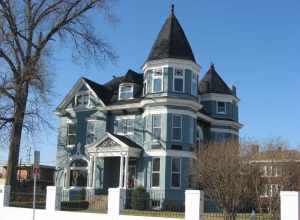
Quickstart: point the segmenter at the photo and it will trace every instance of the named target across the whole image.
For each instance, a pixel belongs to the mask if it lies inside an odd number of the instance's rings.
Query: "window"
[[[143,84],[143,95],[145,96],[147,93],[147,80],[145,80]]]
[[[88,106],[90,97],[89,94],[89,92],[82,92],[78,94],[77,93],[76,100],[76,106],[79,107],[84,107]]]
[[[178,141],[180,141],[182,138],[182,116],[178,115],[173,115],[172,122],[172,136],[173,140]]]
[[[74,146],[76,143],[76,124],[72,123],[69,123],[67,126],[67,145],[72,146]]]
[[[198,79],[197,74],[193,73],[192,76],[191,89],[191,93],[193,96],[197,96],[198,83]]]
[[[152,92],[155,93],[162,92],[162,71],[161,69],[157,69],[157,71],[156,69],[153,75]]]
[[[87,124],[86,139],[86,144],[90,144],[95,143],[97,139],[96,136],[96,121],[88,121]]]
[[[154,187],[159,187],[160,185],[160,158],[153,158],[152,161],[152,171],[151,186]]]
[[[161,115],[152,115],[152,128],[153,140],[160,140],[161,136]]]
[[[117,125],[116,129],[116,133],[119,135],[133,135],[134,131],[134,117],[126,118],[128,117],[121,117],[116,119]]]
[[[179,158],[172,158],[171,165],[171,187],[176,188],[180,188],[180,177],[181,163],[181,159]]]
[[[226,114],[226,103],[224,102],[217,102],[217,113],[220,114]]]
[[[70,186],[73,187],[85,187],[87,186],[87,182],[88,170],[87,172],[88,163],[85,161],[81,159],[80,159],[73,161],[70,165]]]
[[[174,91],[177,92],[184,92],[184,75],[183,70],[179,69],[175,69],[173,84]]]
[[[119,100],[121,100],[132,99],[133,97],[133,88],[134,88],[133,84],[120,84],[119,91]]]
[[[199,145],[204,138],[204,136],[202,128],[199,126],[197,126],[196,141]]]

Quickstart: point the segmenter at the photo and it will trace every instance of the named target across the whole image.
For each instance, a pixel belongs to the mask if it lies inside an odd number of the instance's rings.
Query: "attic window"
[[[119,100],[121,100],[132,99],[133,97],[133,91],[134,87],[133,84],[120,84],[119,89]]]
[[[81,92],[77,94],[76,99],[76,106],[80,107],[85,106],[85,107],[88,106],[90,97],[89,92]]]

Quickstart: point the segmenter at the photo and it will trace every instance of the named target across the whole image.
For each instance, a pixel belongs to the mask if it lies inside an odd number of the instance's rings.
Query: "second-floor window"
[[[96,134],[96,121],[91,121],[93,120],[87,122],[86,140],[86,144],[90,144],[95,143],[97,139]]]
[[[220,114],[226,114],[226,103],[224,102],[217,102],[217,113]]]
[[[117,121],[117,126],[116,133],[119,135],[133,135],[134,131],[134,118],[117,118],[116,123]]]
[[[132,99],[133,97],[133,91],[134,87],[133,84],[121,84],[119,88],[119,100],[121,100]]]
[[[175,92],[184,92],[184,73],[182,69],[175,69],[173,83],[173,87]]]
[[[74,123],[71,123],[67,124],[67,145],[70,146],[75,146],[76,142],[76,124]]]
[[[155,70],[153,75],[152,82],[152,92],[155,93],[162,92],[163,88],[162,90],[163,82],[162,84],[163,79],[162,81],[163,76],[162,71],[161,69],[156,69],[158,70]]]
[[[176,141],[180,141],[182,138],[182,116],[180,115],[173,115],[172,120],[172,139]]]
[[[153,136],[152,136],[154,141],[160,140],[161,136],[161,115],[157,115],[159,114],[155,115],[152,115],[152,132]]]

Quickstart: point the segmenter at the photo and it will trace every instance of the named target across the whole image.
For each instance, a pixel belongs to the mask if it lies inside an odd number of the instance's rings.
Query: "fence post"
[[[8,185],[0,185],[0,208],[2,208],[8,206],[9,206],[10,197],[10,193],[11,187]]]
[[[62,189],[61,187],[51,186],[47,186],[46,203],[46,210],[49,211],[53,211],[60,210],[61,206],[61,193]]]
[[[185,193],[185,220],[201,220],[203,219],[202,215],[204,211],[204,194],[202,191],[198,190],[186,190]]]
[[[282,191],[280,192],[281,208],[281,220],[300,220],[300,194],[299,192],[287,191]]]
[[[120,212],[121,212],[124,207],[125,191],[126,193],[125,189],[119,188],[109,188],[108,192],[108,215],[112,217],[112,219],[119,219]]]

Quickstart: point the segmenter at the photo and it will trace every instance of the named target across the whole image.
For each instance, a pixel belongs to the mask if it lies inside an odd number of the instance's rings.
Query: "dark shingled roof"
[[[162,59],[167,58],[174,58],[186,60],[190,60],[196,62],[195,58],[190,45],[182,28],[179,22],[174,14],[174,8],[171,13],[165,22],[154,44],[146,62],[149,61]]]
[[[136,87],[136,89],[135,98],[137,98],[141,97],[143,84],[143,74],[136,73],[136,72],[130,69],[125,75],[118,77],[116,77],[103,85],[101,85],[95,82],[83,77],[83,79],[95,92],[99,98],[103,101],[105,105],[110,105],[119,102],[118,97],[119,85],[122,83],[134,83]],[[130,100],[131,101],[135,101],[135,99],[132,99],[134,100]]]
[[[212,64],[202,80],[201,80],[199,84],[199,88],[200,94],[213,93],[225,94],[234,95],[232,91],[216,71],[214,65]]]
[[[136,148],[143,150],[143,148],[139,145],[133,141],[128,138],[124,136],[114,134],[110,133],[110,134],[114,136],[121,141],[127,145],[131,147]]]

